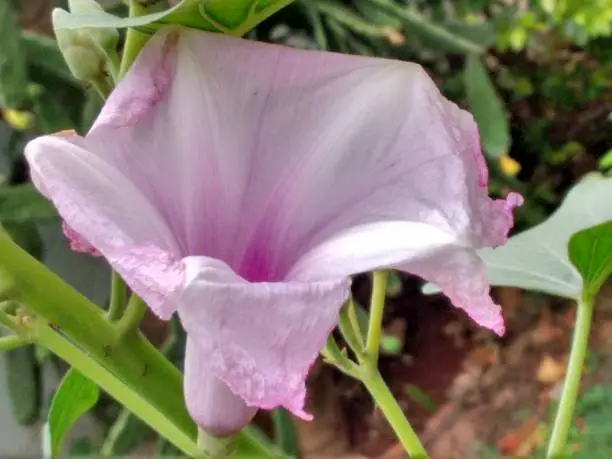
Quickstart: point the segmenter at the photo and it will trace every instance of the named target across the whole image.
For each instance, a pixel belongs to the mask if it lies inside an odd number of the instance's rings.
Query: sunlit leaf
[[[600,288],[612,273],[612,221],[606,222],[581,231],[573,235],[570,240],[568,247],[569,257],[571,261],[581,275],[584,283],[583,294],[588,297],[592,298],[596,296]]]
[[[48,419],[48,425],[51,442],[51,447],[53,458],[58,457],[65,436],[80,417],[94,407],[98,400],[100,393],[99,387],[90,380],[74,369],[70,369],[63,378],[58,389],[53,398],[50,408]]]
[[[512,237],[506,245],[495,249],[484,249],[478,252],[485,262],[489,282],[496,286],[512,286],[542,292],[573,299],[580,298],[583,286],[582,276],[569,260],[567,248],[571,237],[575,232],[612,220],[612,178],[605,178],[600,174],[593,172],[572,188],[558,210],[544,222],[524,232]],[[424,293],[433,293],[440,290],[429,283],[424,289]]]
[[[482,144],[487,155],[496,158],[509,151],[511,142],[510,129],[504,106],[479,56],[475,55],[469,55],[466,61],[464,73],[466,95],[470,111],[473,115],[478,125]]]

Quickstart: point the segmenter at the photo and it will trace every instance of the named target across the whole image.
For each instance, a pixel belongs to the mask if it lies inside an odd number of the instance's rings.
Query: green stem
[[[225,437],[217,437],[210,434],[199,428],[198,435],[197,445],[198,447],[199,455],[194,457],[209,459],[225,459],[231,457],[235,449],[235,436]]]
[[[41,320],[36,320],[34,332],[39,343],[67,362],[90,379],[131,411],[138,414],[141,419],[158,432],[162,432],[165,437],[185,453],[191,456],[197,455],[197,447],[191,436],[169,419],[166,414],[158,411],[146,398],[133,390],[112,373],[91,358],[68,340],[48,326]]]
[[[419,439],[417,435],[406,418],[402,410],[378,371],[375,369],[372,371],[364,371],[362,375],[362,381],[374,400],[381,410],[407,452],[412,459],[417,459],[427,458],[428,454]]]
[[[548,448],[547,458],[559,458],[564,457],[568,434],[571,424],[576,401],[579,391],[584,362],[588,347],[588,340],[594,306],[592,298],[584,298],[577,303],[577,315],[574,329],[574,333],[569,362],[563,389]]]
[[[125,305],[127,290],[126,284],[117,272],[113,271],[111,279],[111,297],[109,309],[107,315],[108,320],[113,321],[118,320]]]
[[[126,33],[126,38],[123,50],[123,54],[120,66],[118,78],[120,79],[125,75],[136,58],[148,40],[149,36],[140,32],[134,28],[129,28]],[[140,16],[146,14],[146,8],[139,3],[138,0],[130,0],[129,5],[129,16],[132,17]]]
[[[0,337],[0,351],[6,351],[15,349],[26,345],[31,344],[32,340],[16,335],[11,335],[9,336]]]
[[[121,378],[125,385],[134,389],[156,409],[163,414],[175,425],[188,435],[195,439],[196,429],[185,407],[182,392],[182,375],[160,352],[139,333],[127,334],[121,341],[115,325],[105,320],[103,313],[99,308],[69,286],[19,247],[7,235],[0,234],[0,273],[9,273],[15,284],[13,299],[26,306],[38,316],[56,327],[73,342],[78,344],[83,351],[100,366]],[[142,413],[133,413],[142,418]]]
[[[370,308],[370,312],[365,354],[365,358],[369,364],[376,368],[380,349],[380,342],[382,331],[382,324],[389,272],[385,270],[373,272],[372,289]]]
[[[117,328],[120,339],[133,331],[136,331],[146,312],[147,306],[141,298],[134,294],[133,294],[128,304],[125,312],[117,324]]]

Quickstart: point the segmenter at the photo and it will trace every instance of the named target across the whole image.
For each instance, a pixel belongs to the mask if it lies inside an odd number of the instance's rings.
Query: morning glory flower
[[[500,309],[491,299],[485,271],[475,249],[502,245],[513,222],[512,209],[522,201],[515,193],[502,200],[491,200],[487,192],[487,169],[480,149],[477,128],[471,116],[443,97],[420,65],[396,61],[293,49],[197,31],[171,29],[156,33],[108,100],[85,138],[72,133],[38,137],[25,148],[34,184],[56,205],[75,248],[102,254],[159,317],[166,319],[177,311],[188,335],[185,363],[185,398],[189,411],[200,426],[217,435],[234,434],[259,410],[283,406],[298,416],[310,418],[304,410],[305,377],[338,320],[339,310],[350,294],[350,275],[380,268],[393,268],[418,275],[440,286],[455,306],[464,309],[476,322],[501,334],[504,330]]]

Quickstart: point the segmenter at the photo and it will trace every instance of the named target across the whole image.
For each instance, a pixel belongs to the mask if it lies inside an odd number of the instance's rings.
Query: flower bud
[[[116,48],[118,43],[119,35],[115,29],[109,28],[90,28],[86,27],[77,29],[60,28],[56,27],[58,17],[67,13],[57,8],[52,15],[55,33],[58,45],[71,72],[79,80],[88,82],[99,81],[105,75],[109,61],[116,60]],[[69,0],[69,8],[72,13],[91,13],[103,11],[102,7],[94,0]]]

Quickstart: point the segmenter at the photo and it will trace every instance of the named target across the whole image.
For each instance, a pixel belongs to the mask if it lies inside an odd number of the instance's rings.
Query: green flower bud
[[[117,30],[110,28],[90,28],[86,27],[77,29],[57,28],[56,23],[59,15],[65,15],[66,11],[55,9],[52,15],[55,33],[58,45],[71,72],[78,80],[89,82],[95,82],[105,78],[109,70],[113,74],[118,60],[116,48],[118,43],[119,37]],[[69,0],[68,4],[71,13],[98,13],[103,11],[102,7],[94,0]]]

